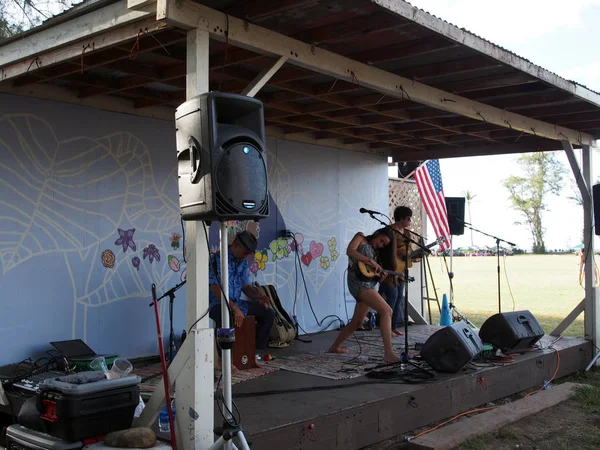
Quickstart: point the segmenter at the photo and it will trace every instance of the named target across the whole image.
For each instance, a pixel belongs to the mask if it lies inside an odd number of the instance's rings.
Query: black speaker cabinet
[[[465,204],[465,197],[445,197],[446,206],[448,215],[448,222],[449,226],[450,234],[456,236],[464,234],[464,226]]]
[[[544,332],[535,317],[528,310],[494,314],[483,323],[479,332],[479,336],[482,341],[504,351],[509,350],[522,350],[531,347],[543,337]]]
[[[595,184],[597,185],[593,185],[593,203],[594,221],[595,227],[594,225],[594,230],[595,234],[600,236],[600,184]]]
[[[184,220],[257,220],[269,216],[266,151],[263,106],[259,100],[241,95],[216,92],[211,92],[196,97],[180,105],[176,111],[176,132],[180,209]]]
[[[483,343],[477,334],[467,325],[461,321],[436,331],[425,343],[421,351],[421,357],[435,370],[442,372],[456,373],[468,364],[478,355],[483,351]]]

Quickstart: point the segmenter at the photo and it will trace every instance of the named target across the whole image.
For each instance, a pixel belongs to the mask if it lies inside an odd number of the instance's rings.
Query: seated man
[[[236,235],[235,239],[229,247],[228,256],[229,295],[232,317],[230,317],[230,326],[241,327],[245,316],[249,315],[254,316],[257,322],[256,333],[256,349],[263,349],[268,347],[269,336],[274,320],[274,313],[270,306],[269,298],[262,294],[260,290],[252,286],[249,276],[249,264],[247,258],[255,253],[257,246],[257,240],[252,234],[246,231],[242,231]],[[221,328],[221,303],[222,293],[219,284],[221,280],[221,261],[220,252],[216,252],[211,259],[209,267],[210,311],[209,316],[216,324],[217,328]],[[242,291],[252,302],[241,298]],[[221,350],[217,349],[220,357]]]

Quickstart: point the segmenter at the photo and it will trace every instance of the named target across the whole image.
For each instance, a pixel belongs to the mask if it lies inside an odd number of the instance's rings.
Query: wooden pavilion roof
[[[400,1],[378,0],[244,0],[213,1],[198,2],[234,17],[350,59],[476,102],[566,128],[596,138],[600,136],[600,95],[584,87],[563,79],[501,48]],[[160,21],[140,8],[140,18],[96,33],[93,26],[107,8],[123,7],[125,2],[90,0],[23,35],[0,43],[0,55],[1,78],[0,91],[58,99],[136,114],[171,119],[176,107],[186,100],[186,30]],[[559,141],[512,128],[508,120],[504,127],[491,123],[479,111],[469,117],[416,101],[400,86],[400,96],[387,95],[364,85],[359,76],[344,80],[303,68],[287,61],[256,95],[264,104],[267,134],[293,140],[392,155],[397,161],[562,149]],[[260,74],[274,64],[278,57],[242,48],[217,36],[210,45],[210,89],[240,93]],[[43,47],[54,28],[87,17],[90,31],[86,37],[66,44]]]

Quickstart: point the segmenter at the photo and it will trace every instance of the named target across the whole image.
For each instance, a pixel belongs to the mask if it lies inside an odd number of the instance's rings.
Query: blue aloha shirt
[[[240,261],[235,259],[230,250],[228,250],[229,284],[229,297],[231,301],[235,302],[238,307],[244,315],[248,315],[248,305],[246,300],[241,298],[242,290],[243,286],[251,284],[249,273],[249,266],[247,258]],[[220,250],[211,257],[209,268],[209,284],[219,285],[221,278],[221,263]],[[210,290],[209,293],[209,304],[210,308],[220,303]],[[215,264],[217,268],[217,276],[215,276],[213,268]]]

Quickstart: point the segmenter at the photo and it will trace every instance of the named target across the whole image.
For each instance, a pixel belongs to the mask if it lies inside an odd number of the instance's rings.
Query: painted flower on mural
[[[266,264],[268,260],[268,254],[266,249],[261,250],[263,251],[259,251],[255,252],[255,261],[257,265],[258,270],[260,270],[264,271],[266,268]]]
[[[321,256],[323,252],[323,244],[315,242],[316,241],[311,241],[310,246],[310,252],[311,254],[315,259]]]
[[[331,252],[331,259],[332,261],[336,261],[338,259],[339,255],[337,251],[335,250]]]
[[[330,251],[330,252],[334,252],[336,249],[337,243],[335,237],[332,237],[328,242],[328,247]]]
[[[139,270],[139,267],[141,262],[138,256],[132,258],[132,263],[133,267]]]
[[[172,235],[170,237],[171,243],[171,247],[175,250],[179,249],[180,245],[180,243],[181,235],[177,233],[172,233]]]
[[[321,267],[324,269],[328,269],[330,266],[330,262],[328,257],[326,256],[321,256],[320,261]]]
[[[131,229],[125,230],[118,228],[119,238],[113,243],[116,245],[121,245],[123,249],[123,252],[126,252],[129,247],[134,251],[136,251],[136,245],[133,240],[133,236],[135,232],[135,228]]]
[[[160,255],[159,251],[154,244],[149,244],[149,246],[143,249],[143,259],[146,259],[147,256],[151,264],[155,259],[160,262]]]
[[[178,258],[173,255],[168,255],[168,264],[172,271],[177,272],[180,270],[180,263],[178,259]]]
[[[287,238],[279,238],[274,240],[269,244],[269,248],[273,255],[273,261],[281,259],[288,256],[289,254],[287,247]]]
[[[108,250],[103,251],[101,255],[101,260],[104,267],[113,269],[112,268],[114,267],[116,259],[115,255],[111,250],[107,249]]]
[[[303,253],[303,247],[302,245],[304,241],[304,238],[302,234],[298,233],[296,233],[294,237],[288,239],[287,244],[288,242],[288,252],[292,252],[296,251],[301,254]]]

